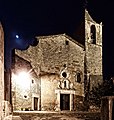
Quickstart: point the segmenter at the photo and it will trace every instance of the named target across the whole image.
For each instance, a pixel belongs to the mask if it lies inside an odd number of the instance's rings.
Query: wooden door
[[[68,94],[61,94],[60,97],[60,109],[63,110],[70,110],[70,95]]]
[[[38,98],[36,97],[34,97],[34,110],[38,110]]]

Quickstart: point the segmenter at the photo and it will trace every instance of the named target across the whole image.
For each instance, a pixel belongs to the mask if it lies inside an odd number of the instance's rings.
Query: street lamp
[[[30,76],[31,75],[27,72],[22,71],[22,72],[19,73],[16,77],[16,84],[23,90],[28,89],[30,86],[31,81]]]

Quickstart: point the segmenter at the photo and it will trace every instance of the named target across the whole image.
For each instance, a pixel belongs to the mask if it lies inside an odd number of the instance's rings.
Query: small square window
[[[76,82],[80,83],[81,81],[81,74],[78,72],[76,75]]]
[[[32,83],[33,85],[34,81],[32,78]]]
[[[62,66],[66,67],[66,64],[65,64]]]
[[[67,41],[65,41],[66,45],[69,45],[69,41],[65,40]]]

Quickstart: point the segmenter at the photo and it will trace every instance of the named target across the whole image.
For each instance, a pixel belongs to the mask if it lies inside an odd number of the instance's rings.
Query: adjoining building
[[[2,120],[4,117],[4,115],[6,111],[4,109],[4,33],[3,28],[0,22],[0,120]]]
[[[87,10],[85,10],[85,15],[83,18],[82,23],[79,28],[75,35],[75,39],[65,34],[52,35],[36,37],[39,45],[33,47],[31,46],[26,50],[22,51],[18,50],[15,51],[15,60],[14,67],[12,70],[12,92],[13,106],[14,110],[32,110],[55,111],[60,111],[64,110],[75,111],[83,109],[83,103],[88,94],[88,91],[92,89],[92,87],[97,86],[97,84],[102,82],[102,75],[103,77],[102,68],[102,23],[97,23],[92,19]]]

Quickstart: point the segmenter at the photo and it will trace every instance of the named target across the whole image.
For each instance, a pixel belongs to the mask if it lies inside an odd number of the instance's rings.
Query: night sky
[[[114,32],[114,1],[112,0],[88,0],[87,4],[85,4],[85,0],[1,0],[0,3],[0,20],[3,26],[5,34],[5,68],[10,68],[11,64],[9,56],[11,52],[10,51],[15,48],[20,49],[25,49],[29,46],[27,45],[32,45],[35,39],[35,36],[47,35],[63,33],[67,33],[68,35],[72,34],[76,30],[79,25],[82,16],[81,16],[85,6],[94,20],[99,23],[102,21],[103,23],[103,65],[104,79],[108,79],[109,77],[114,76],[114,46],[113,48],[114,42],[114,36],[113,38]],[[17,40],[16,35],[16,34],[20,36]]]

